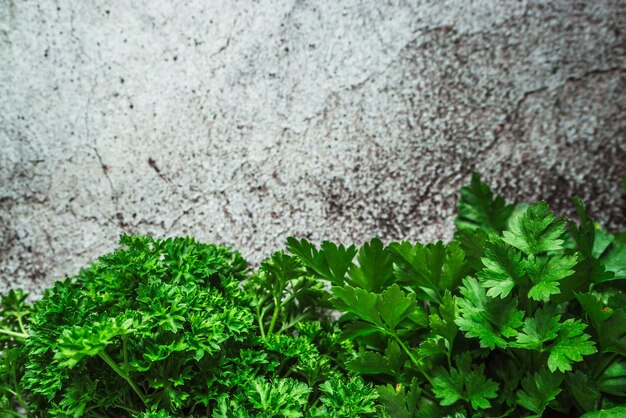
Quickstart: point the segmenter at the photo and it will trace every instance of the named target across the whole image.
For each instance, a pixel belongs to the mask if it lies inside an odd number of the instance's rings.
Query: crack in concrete
[[[232,27],[230,31],[225,44],[221,47],[216,52],[211,55],[211,57],[213,57],[225,51],[230,45],[232,37],[232,34],[236,26],[237,21],[237,17],[235,17],[233,21]]]
[[[165,234],[166,236],[170,234],[170,233],[173,229],[183,217],[190,213],[194,208],[195,207],[191,206],[181,212],[174,220],[166,231]]]
[[[110,167],[104,163],[101,155],[97,147],[95,139],[94,141],[94,146],[91,147],[93,150],[99,162],[102,169],[104,175],[108,183],[111,190],[111,198],[113,201],[117,201],[117,192],[108,173]]]
[[[499,141],[502,133],[505,131],[504,126],[509,125],[510,128],[519,123],[521,109],[528,99],[539,94],[564,88],[569,83],[576,83],[581,82],[590,77],[609,74],[615,72],[626,72],[626,68],[618,67],[594,69],[584,72],[582,75],[578,76],[571,75],[564,78],[563,81],[556,86],[552,88],[546,85],[530,90],[523,92],[521,97],[514,106],[512,111],[506,114],[506,123],[502,125],[502,129],[496,130],[495,133],[495,138],[488,145],[483,148],[481,152],[485,154],[489,153]]]
[[[169,179],[162,173],[156,162],[152,157],[148,158],[148,164],[156,173],[161,180],[168,184],[170,183]]]
[[[104,175],[109,185],[111,192],[111,198],[115,203],[117,209],[117,192],[109,175],[109,171],[110,167],[104,163],[104,161],[99,151],[96,137],[93,137],[92,141],[93,145],[91,147],[95,154]],[[97,83],[98,76],[96,75],[93,80],[92,88],[88,94],[84,117],[85,133],[86,140],[89,141],[91,137],[89,121],[91,102]]]

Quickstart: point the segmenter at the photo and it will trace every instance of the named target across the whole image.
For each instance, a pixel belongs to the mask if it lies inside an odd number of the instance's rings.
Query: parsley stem
[[[393,336],[396,341],[405,352],[408,356],[412,362],[417,368],[418,370],[423,376],[427,382],[433,386],[433,384],[430,378],[424,371],[418,361],[401,339],[394,333]]]
[[[317,397],[311,405],[306,407],[308,409],[306,410],[312,409],[316,407],[320,399],[320,397]]]
[[[278,298],[274,298],[274,304],[275,306],[271,321],[267,332],[267,336],[271,335],[275,327],[277,321],[278,315],[280,311],[281,305]]]
[[[17,316],[18,324],[20,329],[23,334],[27,335],[27,333],[23,324],[22,320],[22,316],[20,315],[21,316]]]
[[[258,325],[259,323],[259,329],[261,333],[262,338],[265,339],[265,332],[263,324],[262,316],[260,310],[260,303],[258,303],[256,309]]]
[[[125,373],[128,373],[129,372],[128,361],[127,342],[127,336],[123,334],[122,339],[123,352],[124,362],[124,367]]]
[[[24,340],[28,338],[28,334],[24,333],[20,333],[9,330],[4,329],[0,329],[0,333],[15,337]]]
[[[15,391],[8,387],[3,387],[3,389],[4,389],[15,397],[23,409],[26,410],[27,408],[27,406],[25,402],[17,389]]]
[[[20,393],[17,389],[14,391],[8,388],[7,389],[8,391],[15,396],[17,400],[24,410],[28,409],[27,408],[27,405]]]
[[[140,411],[138,411],[128,406],[127,406],[120,404],[115,404],[114,406],[118,408],[126,411],[129,412],[134,415],[139,415],[140,413]]]
[[[119,368],[119,367],[115,362],[105,351],[100,351],[99,355],[112,369],[128,383],[146,407],[148,406],[147,402],[143,394],[131,379],[129,375],[125,372]]]

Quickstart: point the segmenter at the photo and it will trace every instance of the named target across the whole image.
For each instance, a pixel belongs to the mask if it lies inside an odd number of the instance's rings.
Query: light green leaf
[[[369,416],[377,411],[375,400],[378,398],[378,393],[370,384],[366,384],[361,377],[353,377],[348,380],[345,379],[333,378],[320,385],[320,390],[322,394],[320,401],[323,407],[313,410],[311,414],[312,417],[348,417]]]
[[[487,289],[487,296],[494,297],[499,296],[502,298],[508,296],[516,284],[524,274],[524,270],[522,266],[521,256],[517,250],[499,239],[487,243],[484,250],[484,256],[481,258],[484,268],[476,274],[481,283]]]
[[[506,338],[511,337],[517,334],[517,329],[521,326],[524,313],[517,309],[517,299],[509,297],[504,299],[487,297],[485,291],[474,278],[467,278],[463,280],[464,286],[459,290],[464,298],[457,298],[457,304],[459,308],[460,317],[455,321],[461,331],[465,332],[467,337],[479,337],[481,347],[492,349],[496,347],[506,348],[508,344]]]
[[[458,213],[455,223],[458,229],[475,229],[480,228],[486,231],[492,231],[499,232],[503,230],[514,208],[513,206],[506,203],[503,197],[499,196],[494,197],[489,187],[480,181],[480,176],[476,173],[472,173],[471,184],[462,188],[460,192],[461,198],[457,206]]]
[[[444,368],[440,368],[435,374],[433,380],[433,392],[437,398],[441,399],[441,406],[447,406],[452,405],[461,400],[469,403],[474,410],[486,409],[490,407],[489,399],[497,397],[498,384],[492,380],[485,377],[483,364],[477,365],[472,363],[472,359],[470,353],[465,353],[455,358],[457,368],[451,367],[449,371]]]
[[[352,265],[349,271],[350,284],[355,287],[359,287],[372,292],[379,292],[390,284],[393,274],[393,267],[389,251],[383,245],[379,239],[375,238],[368,243],[365,243],[360,249],[357,256],[358,265]]]
[[[535,312],[534,317],[527,317],[521,330],[516,337],[516,343],[511,345],[515,347],[543,351],[545,344],[555,339],[558,335],[561,328],[560,319],[560,315],[555,314],[554,309],[548,308],[544,309],[540,308]]]
[[[386,289],[378,298],[377,305],[381,318],[392,331],[399,324],[416,305],[415,295],[413,294],[406,295],[397,284],[394,284]]]
[[[517,248],[527,255],[536,255],[547,252],[561,250],[564,242],[563,237],[565,230],[565,222],[562,220],[555,220],[553,213],[549,210],[548,205],[543,201],[534,204],[528,207],[522,216],[517,217],[510,223],[510,231],[503,231],[503,237],[504,241]]]
[[[334,298],[332,302],[335,307],[345,312],[349,312],[354,314],[361,319],[382,327],[383,325],[378,309],[378,295],[360,288],[355,288],[346,284],[345,286],[336,286],[331,289]]]
[[[435,244],[423,245],[419,243],[413,245],[406,241],[400,243],[393,243],[388,247],[394,256],[394,273],[397,282],[406,284],[416,287],[425,291],[427,297],[439,303],[439,297],[444,290],[454,291],[468,268],[465,258],[465,254],[458,243],[452,242],[446,246],[440,241]]]
[[[529,375],[522,379],[521,386],[523,388],[517,391],[517,403],[521,406],[533,412],[539,417],[541,416],[550,402],[552,402],[561,391],[560,386],[565,376],[561,373],[552,373],[543,368],[533,375]]]
[[[536,257],[531,254],[523,264],[531,280],[534,284],[529,291],[528,296],[532,299],[539,301],[548,301],[551,295],[560,294],[559,281],[560,281],[572,275],[578,260],[575,255],[569,256],[557,255],[541,257]]]
[[[346,247],[325,241],[321,245],[320,251],[305,239],[299,240],[291,236],[287,241],[287,249],[293,254],[298,257],[303,264],[318,274],[319,276],[335,285],[343,285],[346,274],[352,265],[352,261],[357,252],[354,246]]]
[[[259,377],[250,382],[245,391],[249,401],[255,409],[263,413],[264,416],[279,416],[291,418],[303,417],[302,408],[307,402],[311,390],[306,384],[293,379],[285,378],[276,379],[273,381],[269,381],[262,377]]]
[[[548,360],[548,366],[551,371],[559,370],[563,372],[568,371],[572,369],[572,363],[583,360],[583,356],[593,354],[597,351],[593,341],[589,341],[590,337],[588,334],[582,333],[587,326],[579,320],[569,319],[562,323],[561,330],[557,339],[553,345],[549,348],[550,352]]]

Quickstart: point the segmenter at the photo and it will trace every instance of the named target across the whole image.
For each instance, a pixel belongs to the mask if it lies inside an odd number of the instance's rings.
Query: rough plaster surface
[[[36,293],[52,281],[71,273],[115,246],[119,233],[149,233],[159,236],[187,234],[239,248],[253,262],[283,245],[288,234],[358,243],[374,235],[387,239],[433,240],[450,238],[458,188],[475,168],[499,191],[515,201],[544,197],[558,212],[569,213],[571,196],[580,195],[590,202],[592,215],[614,229],[626,226],[626,203],[618,184],[626,166],[626,5],[624,1],[377,1],[101,1],[37,1],[0,0],[0,290],[23,285]]]

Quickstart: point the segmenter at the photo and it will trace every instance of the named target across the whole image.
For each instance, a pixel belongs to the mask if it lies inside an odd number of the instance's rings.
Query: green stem
[[[28,338],[28,334],[24,333],[20,333],[9,330],[4,329],[0,329],[0,333],[15,337],[20,339],[25,340]]]
[[[105,351],[100,351],[99,355],[112,369],[128,383],[146,407],[148,406],[144,395],[143,394],[131,379],[129,375],[125,372],[119,368],[119,367],[115,362]]]
[[[127,347],[127,336],[123,334],[122,339],[123,351],[124,365],[125,373],[128,374],[129,372],[128,356]]]
[[[0,386],[0,390],[5,390],[16,398],[20,404],[25,410],[27,409],[27,405],[25,403],[18,390],[14,390],[9,387],[5,386]],[[2,416],[1,413],[0,416]]]
[[[278,298],[274,297],[274,304],[275,306],[271,321],[267,332],[267,336],[271,335],[275,327],[278,317],[280,311],[281,305]]]
[[[21,316],[17,316],[18,324],[22,333],[25,335],[29,335],[28,334],[26,331],[22,321],[22,317]]]
[[[449,369],[452,369],[452,360],[451,362],[452,352],[453,348],[456,337],[457,336],[453,336],[451,341],[447,340],[448,346],[446,352],[447,361]]]
[[[11,394],[15,396],[21,406],[26,410],[27,408],[27,406],[19,391],[17,390],[14,391],[14,390],[7,388],[6,388]]]
[[[262,318],[260,311],[260,303],[256,306],[257,319],[262,338],[265,339],[265,333]]]
[[[320,398],[318,396],[318,398],[314,400],[313,404],[312,404],[308,407],[306,408],[309,409],[313,409],[319,402]]]
[[[392,335],[396,341],[405,352],[408,356],[413,364],[417,367],[418,371],[422,374],[426,381],[433,386],[433,384],[430,378],[424,371],[418,361],[407,346],[403,343],[401,339],[394,333]]]
[[[126,411],[129,412],[134,415],[139,415],[141,412],[134,409],[130,407],[124,405],[118,404],[114,404],[115,407]]]

